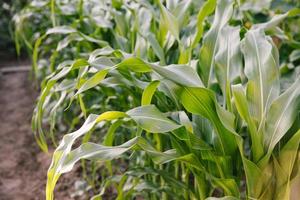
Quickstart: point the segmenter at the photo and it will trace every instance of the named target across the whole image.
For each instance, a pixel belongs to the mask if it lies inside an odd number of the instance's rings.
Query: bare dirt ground
[[[31,83],[28,79],[28,73],[20,72],[22,73],[13,73],[0,75],[0,200],[40,200],[45,199],[45,186],[47,169],[51,160],[51,156],[41,152],[34,139],[30,123],[35,100],[37,96],[37,92],[33,88]],[[55,199],[64,200],[71,199],[68,191],[74,185],[74,174],[69,174],[71,175],[64,176],[58,185]],[[73,178],[68,179],[68,178],[73,176]]]

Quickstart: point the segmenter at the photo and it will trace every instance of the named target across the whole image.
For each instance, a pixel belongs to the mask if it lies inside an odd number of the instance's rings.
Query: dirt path
[[[50,156],[43,153],[41,153],[34,140],[30,125],[31,116],[34,104],[37,94],[31,86],[27,73],[21,72],[23,73],[15,73],[0,75],[0,200],[40,200],[45,199],[44,189],[45,189],[46,174],[50,161]],[[56,193],[56,199],[68,199],[69,194],[66,191],[72,183],[67,181],[65,179],[61,185],[62,191]]]

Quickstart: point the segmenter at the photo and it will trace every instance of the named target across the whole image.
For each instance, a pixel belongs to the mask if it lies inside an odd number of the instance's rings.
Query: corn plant
[[[0,23],[1,28],[0,33],[0,49],[2,53],[1,52],[3,58],[9,54],[11,55],[15,55],[15,52],[13,38],[14,33],[13,28],[13,24],[11,19],[13,16],[15,14],[21,10],[27,2],[26,0],[16,1],[12,2],[12,1],[1,0],[0,13],[1,16]],[[7,54],[2,54],[5,52]]]
[[[56,148],[48,172],[46,195],[48,200],[54,199],[54,188],[60,176],[70,171],[78,161],[87,160],[92,162],[82,162],[87,173],[92,173],[90,183],[95,191],[94,199],[102,199],[111,187],[116,188],[116,199],[131,199],[138,196],[148,199],[213,199],[218,197],[226,199],[289,199],[291,182],[298,175],[299,161],[300,123],[299,113],[300,99],[300,78],[296,73],[294,82],[284,87],[280,84],[284,70],[280,66],[280,55],[272,36],[280,34],[285,35],[278,25],[284,20],[291,19],[299,13],[299,9],[294,9],[282,14],[276,15],[267,22],[255,24],[247,28],[236,15],[243,12],[244,7],[232,0],[210,0],[203,2],[189,0],[179,1],[121,1],[116,0],[97,3],[93,1],[79,1],[69,10],[79,14],[80,18],[75,20],[62,12],[64,7],[54,0],[49,2],[52,27],[40,35],[33,48],[33,68],[36,75],[40,70],[37,59],[51,50],[50,67],[41,87],[42,91],[33,118],[33,127],[37,141],[41,148],[46,151],[48,135],[56,144],[55,128],[61,121],[57,119],[69,112],[71,130],[84,119],[83,125],[75,131],[65,134]],[[45,44],[58,47],[41,51]],[[88,12],[91,5],[96,7],[100,12]],[[45,119],[50,121],[49,132],[44,125]],[[53,38],[59,38],[63,38],[57,43]],[[59,65],[55,64],[59,60],[64,60]],[[64,21],[71,21],[69,25],[65,25]]]

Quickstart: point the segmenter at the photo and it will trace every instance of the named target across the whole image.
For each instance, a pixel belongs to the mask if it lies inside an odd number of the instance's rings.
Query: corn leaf
[[[126,113],[128,115],[135,121],[136,121],[138,125],[149,132],[154,133],[162,133],[170,131],[177,129],[182,126],[172,121],[163,115],[156,107],[152,105],[147,105],[149,106],[144,106],[135,108],[131,110]]]
[[[278,199],[289,199],[290,195],[291,179],[293,178],[291,177],[295,162],[299,151],[298,151],[300,140],[300,130],[293,135],[293,136],[285,145],[280,151],[280,153],[277,160],[274,158],[275,171],[276,175],[277,182],[276,187],[276,192],[275,197]],[[298,167],[300,166],[295,166]]]
[[[198,73],[200,76],[205,86],[208,86],[213,80],[213,74],[215,63],[215,55],[216,55],[219,44],[219,36],[221,32],[221,29],[227,24],[231,17],[233,9],[233,1],[231,0],[221,0],[217,2],[217,5],[214,20],[212,25],[210,29],[204,36],[203,40],[203,44],[200,51],[199,60]]]
[[[141,104],[142,106],[151,104],[151,101],[154,94],[156,90],[160,83],[159,81],[154,81],[152,82],[147,86],[143,92]]]
[[[219,116],[217,113],[217,106],[216,100],[214,95],[211,91],[204,88],[194,88],[184,87],[181,92],[180,98],[184,107],[190,112],[194,114],[200,115],[208,119],[213,125],[218,135],[218,136],[215,148],[219,151],[226,155],[232,155],[235,151],[237,147],[234,136],[230,131],[226,129]]]
[[[265,35],[261,29],[256,30],[252,30],[248,31],[245,37],[242,42],[242,49],[245,59],[245,74],[248,78],[247,89],[247,97],[249,104],[249,108],[251,115],[256,122],[262,123],[266,112],[269,108],[271,103],[279,94],[279,80],[278,53],[272,44],[271,39]]]
[[[300,90],[299,86],[300,82],[300,78],[298,78],[294,84],[275,100],[273,102],[268,112],[266,122],[265,138],[264,142],[267,153],[270,154],[276,145],[279,141],[285,134],[292,125],[298,115],[300,103]]]
[[[242,68],[242,61],[240,49],[240,44],[239,27],[234,27],[226,26],[222,28],[219,38],[220,43],[222,44],[217,51],[216,56],[215,74],[223,94],[226,98],[225,99],[225,104],[230,112],[232,110],[231,101],[231,88],[230,86],[233,81],[240,76]]]

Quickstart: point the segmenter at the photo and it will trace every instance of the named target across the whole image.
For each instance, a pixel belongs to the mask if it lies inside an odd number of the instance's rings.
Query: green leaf
[[[243,120],[245,120],[248,126],[248,130],[250,134],[252,145],[251,150],[252,148],[252,153],[254,161],[258,163],[259,159],[263,156],[264,151],[263,149],[262,138],[257,131],[255,124],[252,118],[251,117],[246,97],[243,87],[240,83],[239,85],[236,85],[232,86],[232,90],[236,108]]]
[[[163,77],[181,85],[186,86],[195,87],[199,87],[203,85],[199,77],[193,68],[187,65],[169,65],[164,67],[151,64],[152,69],[156,72]]]
[[[73,133],[65,135],[62,141],[53,154],[53,156],[51,164],[48,170],[48,175],[46,190],[46,199],[49,200],[53,200],[54,198],[53,194],[54,188],[58,179],[60,176],[60,170],[65,159],[66,154],[70,152],[71,148],[72,145],[76,138],[77,138],[89,131],[95,125],[97,117],[96,115],[90,115],[87,119],[86,121],[81,128]]]
[[[185,0],[178,2],[175,8],[173,9],[172,10],[173,15],[175,16],[178,21],[179,27],[183,27],[190,16],[189,9],[192,3],[192,0]]]
[[[42,123],[44,108],[44,104],[49,94],[51,94],[51,90],[58,80],[64,77],[71,71],[74,69],[88,65],[87,64],[87,62],[83,59],[79,59],[71,63],[70,62],[66,62],[61,65],[63,67],[57,73],[53,73],[53,74],[48,77],[50,77],[45,87],[43,88],[37,104],[37,110],[33,117],[32,121],[35,137],[39,146],[40,146],[43,151],[47,151],[47,144],[45,139],[44,132],[42,127]]]
[[[248,78],[247,89],[247,99],[249,104],[249,108],[251,115],[257,123],[258,122],[263,123],[264,117],[266,112],[269,108],[271,103],[279,94],[279,67],[278,65],[279,61],[277,49],[273,46],[272,39],[269,37],[265,36],[264,32],[260,29],[256,30],[249,30],[242,41],[242,51],[244,55],[245,61],[245,74]]]
[[[233,155],[237,148],[237,145],[235,141],[234,134],[227,129],[220,119],[218,112],[219,111],[215,96],[213,92],[207,89],[203,88],[197,88],[183,87],[181,93],[180,98],[183,105],[188,111],[194,114],[200,115],[208,119],[213,124],[214,128],[217,133],[217,141],[214,147],[220,152],[227,155]]]
[[[159,0],[159,5],[161,13],[162,21],[163,25],[167,27],[167,28],[174,37],[179,41],[179,26],[177,18],[172,15],[163,5]]]
[[[182,111],[180,112],[178,112],[178,116],[179,118],[180,124],[184,125],[186,129],[187,130],[192,133],[193,133],[193,125],[191,121],[189,119],[186,113]]]
[[[81,41],[84,39],[77,34],[75,33],[73,34],[71,34],[66,37],[58,43],[56,50],[59,51],[60,51],[65,48],[73,41]]]
[[[151,104],[151,101],[154,94],[156,90],[160,83],[159,81],[152,81],[145,89],[143,92],[142,97],[141,105],[143,106]]]
[[[240,49],[240,34],[239,36],[240,28],[238,27],[225,26],[221,29],[221,33],[219,37],[219,42],[222,44],[217,51],[216,56],[215,74],[223,94],[227,108],[230,112],[232,110],[231,101],[231,88],[230,86],[233,81],[241,75],[242,67],[242,59]]]
[[[140,127],[149,132],[154,133],[163,133],[172,131],[181,127],[181,125],[179,125],[174,122],[166,117],[153,105],[150,105],[146,106],[138,107],[126,112],[126,114],[130,116]]]
[[[155,34],[149,33],[147,35],[147,39],[151,46],[154,52],[158,57],[159,58],[161,63],[164,64],[166,64],[164,52],[154,35]]]
[[[300,8],[294,8],[288,11],[288,16],[291,17],[299,16],[300,14]]]
[[[150,72],[152,71],[150,67],[147,64],[147,63],[142,60],[138,58],[131,57],[124,60],[120,63],[118,65],[119,68],[126,68],[136,72],[142,72],[140,73]]]
[[[87,90],[94,87],[100,83],[106,76],[109,71],[109,69],[106,69],[99,71],[86,81],[79,89],[76,93],[75,96],[81,93],[82,93]]]
[[[46,35],[53,34],[68,34],[77,32],[77,30],[69,26],[57,26],[52,28],[51,28],[47,30]]]
[[[71,163],[72,157],[68,157],[71,151],[71,148],[76,139],[82,136],[91,130],[95,125],[101,121],[106,120],[108,121],[120,118],[126,116],[125,113],[114,111],[109,111],[104,113],[99,116],[95,115],[89,115],[82,127],[76,131],[65,135],[53,154],[52,162],[48,170],[47,178],[46,195],[47,200],[54,200],[53,192],[57,181],[61,174],[71,170],[74,163],[72,164],[77,158],[74,159],[74,155]]]
[[[219,38],[221,31],[222,28],[227,24],[231,17],[233,10],[233,1],[231,0],[219,0],[217,4],[217,6],[213,23],[210,29],[205,35],[203,39],[203,44],[200,50],[199,60],[198,73],[200,76],[205,86],[207,86],[212,83],[213,79],[213,74],[215,63],[215,55],[216,55],[219,44]]]
[[[103,143],[104,145],[108,146],[112,146],[113,144],[114,139],[115,137],[115,133],[116,129],[120,127],[121,126],[123,122],[120,120],[118,120],[112,124],[108,130],[106,135],[105,136]]]
[[[275,161],[275,170],[277,182],[276,183],[276,195],[275,195],[277,199],[289,199],[290,195],[290,191],[291,177],[292,173],[299,150],[298,151],[300,140],[300,130],[298,130],[288,142],[284,146],[280,151],[277,161],[274,157]]]
[[[298,49],[297,49],[293,51],[292,52],[289,56],[289,60],[292,62],[296,61],[300,59],[300,50]]]
[[[267,114],[265,133],[264,144],[266,150],[269,155],[272,152],[275,146],[285,134],[292,125],[296,118],[299,112],[300,100],[300,78],[298,78],[295,83],[282,94],[277,99],[273,101]]]
[[[267,192],[267,188],[270,187],[271,183],[271,179],[273,175],[274,175],[271,167],[269,166],[264,166],[261,170],[256,164],[249,160],[244,157],[243,158],[243,165],[245,172],[246,177],[247,195],[248,197],[256,199],[259,199],[266,190]],[[269,195],[274,195],[271,193],[269,193]]]
[[[44,35],[40,37],[35,41],[32,57],[32,69],[34,73],[35,77],[39,76],[38,75],[38,54],[40,46],[41,45],[43,40],[46,38],[46,35]]]
[[[196,46],[200,41],[202,37],[203,33],[203,25],[205,18],[211,14],[215,9],[217,2],[216,0],[209,0],[205,2],[198,13],[197,18],[197,31],[195,37],[193,41],[192,48],[195,48]]]
[[[222,188],[226,196],[232,196],[239,197],[239,189],[235,180],[233,179],[221,179],[213,178],[212,180],[213,184],[214,184],[219,187]],[[235,199],[234,197],[233,199]]]
[[[117,65],[116,66],[116,67],[129,69],[135,72],[142,72],[140,73],[150,72],[154,71],[164,78],[168,79],[178,84],[186,86],[194,87],[198,87],[203,85],[199,77],[193,68],[187,65],[174,65],[160,66],[155,64],[149,63],[146,62],[138,58],[131,57],[126,59]]]
[[[258,29],[269,30],[275,27],[286,18],[296,16],[300,14],[300,10],[299,8],[296,8],[292,9],[288,12],[284,14],[281,14],[273,16],[272,19],[267,22],[263,23],[256,24],[251,28],[254,29]]]
[[[88,142],[81,145],[77,148],[76,149],[69,152],[64,161],[60,170],[60,173],[65,173],[71,171],[75,163],[81,159],[85,159],[101,161],[107,161],[112,160],[117,158],[130,149],[137,143],[138,139],[139,138],[134,138],[130,140],[129,140],[121,145],[117,146],[105,146],[93,143]]]

